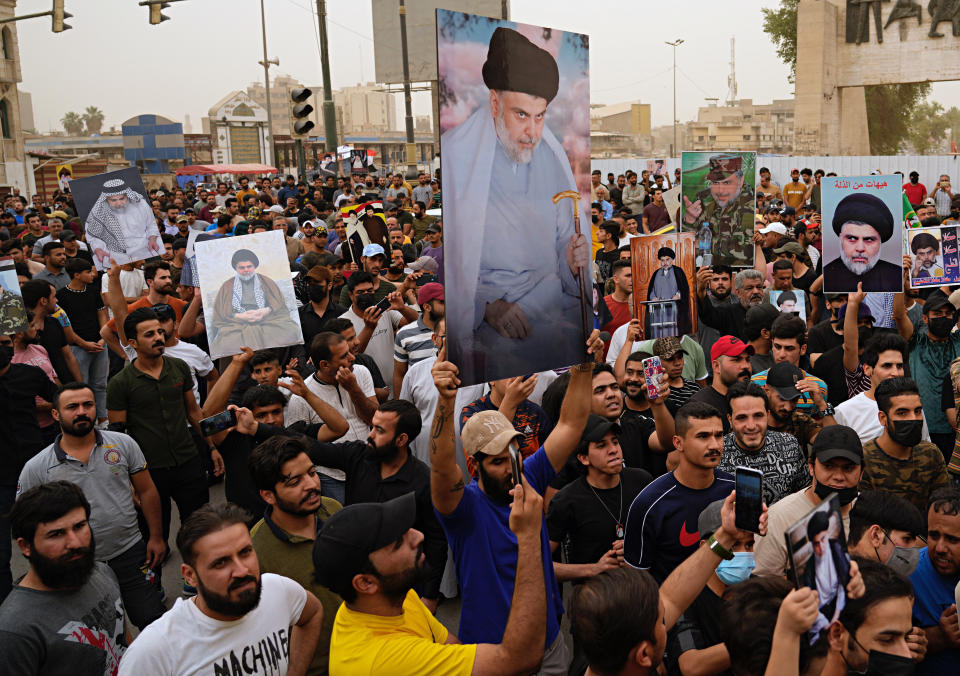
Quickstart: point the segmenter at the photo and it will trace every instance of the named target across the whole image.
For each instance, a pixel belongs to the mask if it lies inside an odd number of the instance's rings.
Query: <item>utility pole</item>
[[[274,144],[274,138],[272,122],[272,105],[270,93],[270,86],[269,69],[270,65],[279,65],[278,59],[269,60],[267,54],[264,0],[260,0],[261,8],[262,37],[263,45],[263,60],[258,63],[264,67],[264,76],[267,116],[268,138],[267,136],[269,159],[267,164],[278,164]]]
[[[676,48],[685,41],[679,38],[672,42],[666,41],[664,42],[673,48],[673,150],[672,155],[675,155],[679,152],[677,142],[677,121],[676,87],[677,77],[676,54]]]
[[[399,0],[399,16],[401,39],[405,117],[406,138],[405,151],[407,168],[409,173],[413,173],[417,170],[415,147],[413,118],[412,113],[412,102],[407,44],[406,17],[405,0]]]
[[[328,40],[327,35],[325,0],[317,0],[317,10],[319,26],[322,76],[324,93],[322,108],[324,124],[325,148],[327,152],[335,153],[338,146],[335,109],[332,97],[332,87],[330,74]]]

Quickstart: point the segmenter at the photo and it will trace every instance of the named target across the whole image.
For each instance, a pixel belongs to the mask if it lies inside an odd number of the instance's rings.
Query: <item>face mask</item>
[[[592,215],[592,222],[594,223],[598,223],[600,220],[599,216],[595,215]]]
[[[817,482],[814,491],[819,498],[823,500],[833,493],[837,493],[840,505],[844,506],[851,503],[858,496],[858,487],[856,486],[839,489],[831,487],[823,483]]]
[[[908,447],[912,447],[916,445],[921,441],[923,420],[898,420],[892,421],[892,428],[888,425],[887,430],[891,438],[898,444]]]
[[[953,317],[937,317],[928,321],[928,326],[930,334],[938,338],[945,338],[951,333],[952,329],[956,322]]]
[[[730,586],[747,580],[755,567],[754,552],[734,552],[734,558],[729,560],[722,560],[716,569],[716,573],[718,577],[725,585]]]
[[[328,296],[328,291],[326,286],[316,285],[315,284],[308,287],[308,293],[309,297],[312,302],[321,302]]]
[[[905,578],[909,578],[916,568],[918,564],[921,548],[911,548],[895,546],[885,565],[898,574]]]
[[[10,345],[4,345],[0,347],[0,369],[5,368],[9,365],[12,359],[14,352],[14,348]]]
[[[915,662],[910,658],[874,650],[866,651],[862,645],[851,632],[850,636],[860,649],[868,653],[868,659],[866,669],[862,671],[851,669],[845,657],[841,656],[848,667],[848,673],[869,676],[911,676],[915,671]]]
[[[377,302],[373,293],[368,293],[366,294],[361,294],[356,297],[356,304],[358,308],[362,311],[376,304]]]
[[[866,342],[873,336],[873,328],[864,326],[858,328],[858,345],[861,347],[865,346]],[[842,324],[837,327],[842,330]]]

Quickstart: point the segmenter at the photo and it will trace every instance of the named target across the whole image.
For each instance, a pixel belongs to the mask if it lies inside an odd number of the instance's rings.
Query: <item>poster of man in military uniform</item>
[[[2,258],[0,262],[0,333],[7,335],[27,330],[27,320],[15,267],[15,263],[12,258]]]
[[[699,254],[704,256],[704,265],[726,265],[736,267],[753,267],[753,237],[755,217],[755,176],[756,154],[752,152],[682,152],[682,230],[696,233]]]

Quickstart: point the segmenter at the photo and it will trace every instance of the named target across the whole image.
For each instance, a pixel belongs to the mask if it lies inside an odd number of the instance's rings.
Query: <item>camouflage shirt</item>
[[[792,435],[796,438],[801,448],[805,454],[809,456],[809,449],[813,442],[813,440],[822,428],[822,423],[814,419],[808,414],[798,410],[795,410],[787,424],[781,428],[777,428],[777,431]]]
[[[20,296],[11,292],[4,290],[0,290],[0,333],[5,334],[11,334],[25,329],[27,322],[24,307]]]
[[[686,227],[698,232],[703,222],[709,222],[713,235],[712,243],[713,263],[734,266],[752,265],[754,246],[753,240],[755,217],[755,194],[746,181],[739,194],[723,208],[718,204],[708,188],[697,193],[697,199],[701,202],[702,211],[695,223]]]
[[[911,502],[924,514],[926,514],[929,497],[936,490],[950,485],[943,457],[938,447],[931,442],[921,442],[912,448],[908,459],[902,460],[892,457],[879,448],[875,439],[863,445],[864,460],[860,489],[884,490],[899,496]]]

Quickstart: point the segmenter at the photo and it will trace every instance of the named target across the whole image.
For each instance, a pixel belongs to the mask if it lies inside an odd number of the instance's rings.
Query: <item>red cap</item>
[[[443,301],[444,297],[444,289],[442,285],[436,282],[428,282],[419,289],[417,296],[418,305],[422,305],[427,302],[438,299]]]
[[[738,356],[746,350],[752,355],[754,354],[754,348],[749,344],[744,342],[738,338],[730,335],[726,335],[720,337],[713,345],[711,351],[711,362],[721,356]]]

